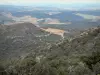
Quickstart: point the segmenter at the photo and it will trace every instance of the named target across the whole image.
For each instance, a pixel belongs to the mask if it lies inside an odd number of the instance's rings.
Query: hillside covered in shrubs
[[[85,31],[85,32],[73,39],[66,39],[61,42],[51,46],[49,48],[43,49],[40,50],[35,53],[36,52],[31,53],[25,57],[21,57],[14,59],[9,60],[5,62],[1,62],[0,71],[0,75],[99,75],[100,73],[100,27],[95,27],[97,28],[92,28],[88,30]]]

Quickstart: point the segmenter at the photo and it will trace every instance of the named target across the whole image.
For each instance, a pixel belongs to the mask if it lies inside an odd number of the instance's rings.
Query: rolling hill
[[[9,25],[0,25],[0,56],[1,54],[0,58],[13,57],[17,57],[23,54],[25,55],[26,54],[30,53],[32,51],[36,51],[34,50],[40,49],[46,45],[47,46],[49,45],[47,44],[53,43],[61,39],[61,37],[56,35],[52,34],[49,33],[44,31],[38,27],[31,23],[17,23],[19,24]]]

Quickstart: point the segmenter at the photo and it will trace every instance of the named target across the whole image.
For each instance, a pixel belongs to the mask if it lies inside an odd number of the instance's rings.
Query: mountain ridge
[[[38,27],[31,23],[18,23],[20,24],[8,25],[0,25],[0,37],[1,35],[0,40],[0,49],[1,51],[0,52],[2,60],[4,58],[10,57],[8,56],[13,57],[11,56],[15,57],[15,56],[17,57],[21,55],[21,53],[28,54],[26,53],[30,53],[30,51],[34,51],[35,50],[39,47],[43,47],[45,45],[49,46],[47,44],[48,42],[48,44],[53,42],[53,43],[57,41],[57,38],[56,40],[50,39],[48,38],[58,37],[58,41],[60,37],[56,35],[49,35],[49,33],[42,30]],[[42,48],[38,48],[40,49]],[[24,50],[25,49],[27,50]],[[10,54],[12,55],[9,55]]]
[[[26,57],[15,60],[7,60],[12,62],[8,62],[9,66],[6,66],[5,64],[6,73],[14,75],[18,74],[19,75],[29,75],[31,73],[33,75],[96,75],[100,74],[100,27],[95,27],[97,28],[92,28],[84,32],[87,34],[83,34],[79,36],[81,37],[75,37],[74,39],[70,40],[68,39],[64,40],[58,44],[59,43],[53,44],[49,47],[46,46],[46,48],[36,52],[34,55],[35,52],[31,53],[28,55]]]

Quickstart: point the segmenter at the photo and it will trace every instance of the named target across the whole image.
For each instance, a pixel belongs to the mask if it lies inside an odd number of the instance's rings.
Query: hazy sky
[[[32,4],[39,3],[65,3],[63,4],[72,3],[79,3],[77,2],[84,3],[98,3],[99,2],[100,4],[100,0],[0,0],[0,4],[30,4],[34,3]]]

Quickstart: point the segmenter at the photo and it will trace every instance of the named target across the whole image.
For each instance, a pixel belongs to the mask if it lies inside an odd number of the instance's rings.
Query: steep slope
[[[90,29],[83,33],[79,36],[73,39],[69,40],[65,40],[62,42],[61,42],[58,44],[53,45],[49,48],[41,50],[38,55],[36,54],[37,55],[30,54],[24,58],[19,60],[15,60],[10,63],[11,65],[5,67],[6,71],[6,73],[14,75],[32,75],[99,75],[100,73],[100,27],[95,28],[91,29]]]
[[[0,58],[5,59],[3,58],[13,57],[17,57],[21,55],[22,56],[26,55],[27,54],[32,52],[33,50],[33,52],[38,49],[44,48],[43,46],[47,45],[45,46],[47,46],[51,43],[53,43],[57,41],[58,39],[56,38],[57,40],[54,39],[54,40],[51,38],[56,37],[58,36],[54,35],[49,35],[49,33],[42,31],[42,30],[31,23],[20,23],[18,24],[6,26],[7,25],[1,25],[0,28]],[[58,38],[60,38],[59,36]],[[49,39],[50,37],[51,39]]]

